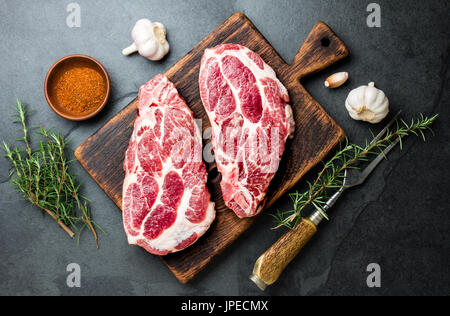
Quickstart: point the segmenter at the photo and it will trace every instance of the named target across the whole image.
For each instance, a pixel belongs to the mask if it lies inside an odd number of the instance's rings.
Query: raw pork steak
[[[195,242],[209,227],[215,217],[214,203],[210,201],[210,194],[206,186],[207,174],[202,158],[202,138],[192,113],[178,93],[174,85],[164,75],[159,75],[140,88],[137,115],[132,136],[125,156],[124,167],[126,174],[123,186],[123,221],[129,244],[139,245],[151,253],[161,255],[182,250]]]
[[[277,78],[273,69],[264,62],[259,55],[243,46],[235,44],[223,44],[211,49],[206,49],[201,64],[199,82],[201,97],[209,117],[212,127],[212,143],[218,170],[222,176],[221,187],[225,203],[230,208],[240,217],[249,217],[258,214],[264,205],[263,201],[268,187],[278,168],[280,160],[285,148],[285,142],[293,133],[295,125],[287,91]]]

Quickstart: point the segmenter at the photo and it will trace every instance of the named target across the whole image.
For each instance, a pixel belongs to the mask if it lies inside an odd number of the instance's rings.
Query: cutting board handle
[[[349,55],[349,51],[345,45],[330,28],[323,22],[318,22],[310,33],[289,67],[290,68],[289,72],[292,77],[299,80],[307,76],[322,70],[332,65],[332,64]]]

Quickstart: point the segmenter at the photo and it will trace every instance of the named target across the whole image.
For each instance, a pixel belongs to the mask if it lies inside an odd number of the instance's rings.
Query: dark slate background
[[[82,23],[80,28],[68,28],[66,6],[71,1],[16,1],[0,0],[0,106],[1,110],[0,127],[2,139],[13,140],[17,135],[11,119],[16,98],[20,98],[36,111],[29,120],[31,124],[57,128],[72,139],[71,146],[75,148],[136,96],[139,86],[170,67],[206,35],[236,11],[244,11],[285,60],[291,61],[314,24],[320,20],[327,22],[349,47],[351,55],[347,60],[305,81],[305,86],[344,129],[352,141],[362,144],[365,138],[370,137],[369,126],[378,131],[383,125],[373,126],[351,120],[344,107],[345,98],[352,88],[373,81],[386,92],[391,102],[391,114],[401,108],[408,119],[420,113],[439,113],[441,117],[434,127],[436,135],[425,143],[413,137],[405,141],[404,151],[395,150],[363,186],[348,192],[332,209],[331,222],[320,225],[319,232],[303,252],[288,268],[277,283],[264,293],[272,295],[393,295],[450,294],[449,247],[449,156],[449,62],[449,1],[378,1],[382,10],[382,28],[368,28],[366,22],[368,1],[319,1],[315,0],[279,1],[166,1],[96,1],[80,0]],[[73,167],[84,184],[84,192],[90,197],[95,220],[108,231],[107,235],[100,234],[100,250],[95,249],[90,233],[83,233],[79,247],[49,218],[19,198],[8,185],[10,164],[0,157],[0,294],[17,295],[109,295],[258,295],[262,293],[247,279],[255,260],[283,231],[270,231],[273,221],[264,214],[251,229],[192,282],[187,285],[180,284],[156,256],[149,255],[140,248],[127,245],[120,211],[76,162]],[[57,59],[72,53],[84,53],[99,59],[109,71],[112,82],[111,101],[101,115],[87,122],[75,123],[60,118],[51,111],[44,98],[43,85],[46,72]],[[130,31],[135,22],[143,16],[166,24],[172,51],[162,62],[151,62],[137,55],[123,57],[120,51],[130,43]],[[351,80],[339,90],[328,90],[323,87],[324,78],[337,71],[349,71]],[[371,289],[366,286],[367,264],[379,263],[382,271],[382,288]],[[81,288],[66,287],[66,266],[72,262],[80,264],[82,272]],[[281,209],[291,207],[286,197],[273,207]]]

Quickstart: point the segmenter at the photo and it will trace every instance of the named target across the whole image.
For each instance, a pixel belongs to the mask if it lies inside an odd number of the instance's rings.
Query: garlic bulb
[[[170,47],[166,39],[166,30],[163,24],[156,22],[152,22],[147,19],[139,19],[136,23],[132,31],[133,44],[126,48],[122,51],[123,55],[129,55],[138,51],[140,55],[154,61],[162,59],[169,51]]]
[[[355,89],[350,92],[345,103],[345,105],[351,117],[356,120],[361,120],[376,124],[386,117],[389,111],[389,101],[384,92],[376,88],[373,82],[366,86],[362,86]]]

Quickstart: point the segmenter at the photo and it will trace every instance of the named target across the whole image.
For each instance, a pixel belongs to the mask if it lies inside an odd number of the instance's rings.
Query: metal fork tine
[[[361,172],[360,177],[360,183],[364,182],[365,180],[368,176],[377,166],[386,156],[400,141],[403,136],[400,136],[387,147]]]
[[[386,133],[390,126],[392,126],[396,121],[400,114],[401,114],[402,110],[400,110],[393,118],[383,129],[371,142],[370,145],[372,145],[379,140],[380,140],[382,136]]]

